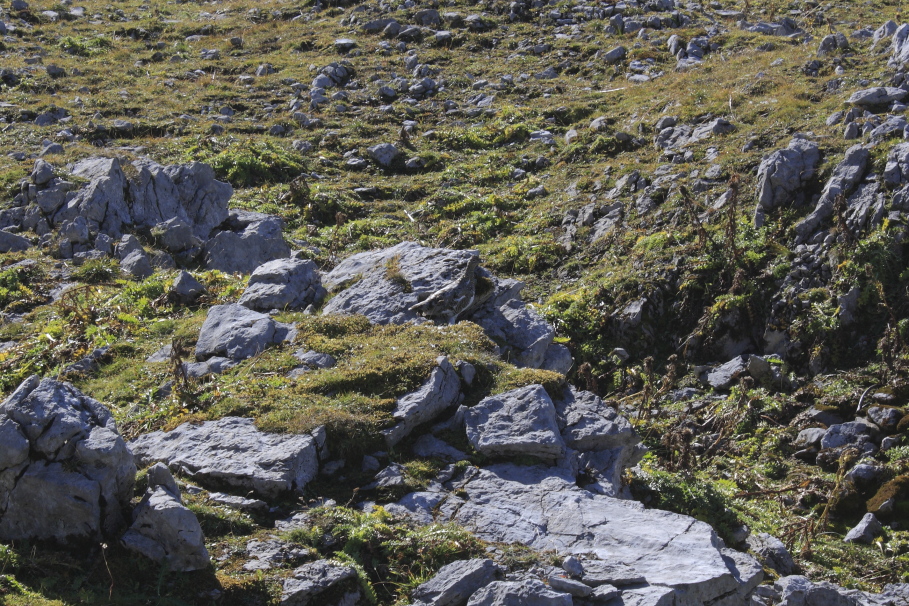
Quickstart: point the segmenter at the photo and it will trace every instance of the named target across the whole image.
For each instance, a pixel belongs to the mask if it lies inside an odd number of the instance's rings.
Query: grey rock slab
[[[565,454],[565,444],[560,434],[554,404],[542,385],[531,385],[501,394],[485,398],[475,406],[467,410],[465,417],[467,436],[473,447],[487,456],[504,456],[529,455],[547,459],[557,459]]]
[[[439,357],[437,361],[438,366],[432,370],[429,378],[416,390],[397,399],[392,415],[397,424],[391,428],[381,431],[388,447],[394,446],[421,424],[431,421],[457,402],[460,394],[460,380],[454,368],[446,357]]]
[[[467,459],[467,455],[463,452],[457,449],[440,439],[430,434],[424,434],[417,439],[412,448],[413,453],[418,456],[426,458],[438,458],[446,461],[455,462]]]
[[[210,558],[204,542],[204,536],[196,515],[182,504],[178,493],[173,493],[162,484],[149,489],[143,499],[133,512],[134,522],[121,539],[122,544],[129,549],[137,552],[157,562],[166,562],[170,570],[183,572],[206,569],[210,564]]]
[[[761,217],[759,224],[763,222],[763,212],[785,203],[798,202],[802,189],[814,176],[820,157],[818,145],[814,142],[801,137],[794,137],[786,148],[773,152],[761,160],[758,170],[758,182],[757,186],[758,208],[755,215]]]
[[[329,354],[321,353],[311,350],[299,350],[293,354],[296,359],[310,367],[314,368],[323,369],[334,367],[337,363],[336,359]]]
[[[0,539],[51,540],[65,541],[71,538],[99,539],[103,535],[113,535],[125,524],[121,512],[131,499],[136,470],[133,457],[117,430],[110,412],[99,402],[86,396],[70,384],[32,376],[25,380],[0,406]]]
[[[181,270],[175,278],[168,292],[180,301],[186,303],[192,303],[208,291],[202,283],[197,280],[194,276],[185,270]]]
[[[793,443],[794,447],[801,448],[812,447],[819,446],[822,439],[827,430],[822,428],[806,428],[808,429],[801,430]]]
[[[52,165],[44,160],[38,159],[35,163],[32,171],[30,174],[30,178],[33,183],[39,186],[47,184],[54,176],[54,169]]]
[[[886,431],[891,431],[895,430],[899,422],[904,415],[903,411],[893,408],[887,407],[871,406],[867,412],[867,416],[877,425]]]
[[[889,152],[883,175],[885,185],[892,187],[896,187],[909,181],[909,143],[901,143],[894,146]]]
[[[496,581],[477,591],[466,604],[469,606],[572,606],[572,596],[567,593],[555,591],[549,588],[540,581],[535,579],[531,579],[524,581]]]
[[[148,255],[141,249],[130,253],[120,261],[120,270],[135,279],[141,280],[149,277],[155,273]]]
[[[412,599],[428,606],[464,606],[476,591],[494,581],[503,573],[498,566],[490,559],[472,559],[453,562],[442,567],[433,578],[417,587],[411,594]]]
[[[390,168],[398,157],[400,156],[400,152],[395,145],[387,143],[383,143],[367,148],[367,152],[370,158],[378,165],[383,168]]]
[[[710,526],[686,516],[658,510],[646,510],[636,503],[593,494],[576,486],[574,474],[568,469],[501,464],[475,471],[457,485],[458,494],[451,494],[438,508],[438,518],[451,520],[462,524],[485,540],[522,544],[535,549],[552,549],[569,554],[592,554],[608,563],[625,565],[652,585],[660,585],[671,588],[688,603],[708,602],[739,589],[741,585],[720,551],[722,544]],[[585,573],[590,566],[585,560]]]
[[[548,583],[552,589],[564,592],[576,597],[585,597],[590,596],[593,592],[593,588],[581,582],[559,574],[551,574],[547,579]]]
[[[569,387],[564,390],[563,397],[554,402],[561,434],[566,444],[572,448],[579,450],[602,450],[623,447],[635,446],[642,441],[627,419],[617,413],[614,408],[606,404],[595,394]]]
[[[296,329],[291,325],[279,323],[267,315],[253,311],[239,304],[215,305],[210,308],[196,344],[195,353],[197,360],[201,361],[214,356],[226,357],[235,360],[241,360],[251,357],[272,346],[287,341],[292,341],[296,334]]]
[[[254,559],[244,565],[244,569],[252,571],[259,570],[267,570],[271,568],[293,560],[304,559],[309,556],[309,550],[292,547],[289,543],[279,540],[250,540],[246,546],[246,553]]]
[[[757,533],[749,536],[746,540],[746,544],[750,550],[754,552],[766,566],[777,572],[782,576],[791,575],[796,569],[795,563],[791,555],[785,545],[778,539],[767,533]]]
[[[884,105],[904,99],[909,92],[900,88],[890,87],[876,87],[857,91],[850,96],[847,102],[862,107],[872,107]]]
[[[30,249],[32,246],[31,242],[25,237],[5,231],[0,230],[0,253],[17,252],[21,252]]]
[[[461,314],[477,303],[478,293],[476,270],[479,265],[478,252],[427,248],[411,242],[405,242],[387,249],[356,254],[343,261],[334,269],[323,277],[323,284],[331,291],[341,291],[327,303],[323,314],[363,314],[376,324],[400,324],[412,321],[423,321],[427,318],[448,322],[455,322]]]
[[[888,62],[889,66],[900,68],[909,62],[909,23],[904,23],[894,30],[890,49],[891,51],[891,56]],[[882,34],[881,38],[886,37],[886,29]],[[874,35],[877,36],[877,31]]]
[[[158,238],[166,250],[176,253],[184,251],[199,245],[201,241],[193,235],[193,231],[190,225],[178,218],[174,218],[156,225],[153,232]]]
[[[263,311],[274,309],[303,309],[312,304],[318,305],[327,293],[321,284],[320,275],[313,261],[299,259],[286,258],[270,261],[256,268],[250,276],[247,287],[238,303],[251,309]]]
[[[227,228],[219,231],[205,243],[203,250],[204,262],[207,269],[215,269],[228,273],[251,273],[258,267],[265,263],[290,256],[290,249],[283,239],[283,221],[276,217],[259,213],[243,211],[232,211],[222,226]]]
[[[876,536],[882,534],[883,528],[880,522],[873,513],[866,513],[857,525],[846,534],[844,541],[849,542],[870,544]]]
[[[311,603],[322,603],[312,600],[327,590],[339,584],[357,577],[357,571],[352,567],[324,560],[318,561],[306,564],[295,569],[291,578],[285,579],[280,604],[283,606],[305,606]]]
[[[749,356],[745,355],[741,356],[737,356],[731,360],[713,369],[707,373],[706,382],[715,389],[720,390],[726,390],[738,383],[739,377],[748,372],[749,362]]]
[[[207,421],[199,425],[184,424],[169,432],[155,432],[141,436],[131,443],[132,452],[143,465],[159,461],[205,485],[223,485],[252,491],[266,498],[273,498],[290,491],[301,490],[318,474],[318,460],[315,440],[310,435],[286,435],[261,432],[255,427],[252,419],[226,417],[216,421]]]
[[[871,151],[861,145],[854,145],[847,150],[843,160],[835,167],[833,173],[824,188],[814,210],[795,227],[799,242],[803,241],[812,235],[821,222],[832,215],[836,198],[840,195],[848,195],[864,177]]]
[[[678,602],[677,594],[670,588],[666,587],[649,585],[647,586],[624,589],[621,594],[619,599],[622,606],[675,606]]]
[[[265,501],[258,499],[253,499],[217,492],[210,492],[208,496],[209,501],[217,504],[226,506],[245,511],[259,512],[268,510],[269,506]]]
[[[574,364],[574,360],[569,349],[564,345],[557,343],[551,343],[546,350],[540,368],[544,370],[549,370],[566,376]]]
[[[835,448],[847,445],[859,444],[869,442],[874,442],[879,436],[879,431],[869,423],[864,423],[859,420],[830,426],[821,440],[821,448]]]
[[[510,298],[503,302],[500,296],[496,296],[469,318],[481,326],[490,338],[503,345],[504,357],[519,367],[539,368],[544,363],[549,348],[555,335],[553,327],[535,311],[527,306],[519,298]]]

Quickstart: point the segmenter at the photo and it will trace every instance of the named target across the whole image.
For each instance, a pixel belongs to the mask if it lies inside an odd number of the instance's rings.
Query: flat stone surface
[[[646,510],[636,503],[593,494],[577,487],[570,471],[562,468],[526,467],[502,463],[480,470],[472,470],[440,506],[437,519],[455,521],[474,531],[485,540],[522,544],[535,549],[554,549],[561,553],[593,554],[611,566],[623,566],[625,576],[637,575],[650,584],[673,588],[690,600],[709,601],[740,588],[740,584],[720,550],[721,542],[709,525],[686,516],[658,510]],[[585,576],[595,574],[591,563],[584,560]],[[603,583],[619,584],[614,575],[604,575]]]
[[[297,331],[292,325],[279,323],[267,315],[253,311],[239,304],[215,305],[210,308],[196,344],[195,353],[197,360],[202,361],[213,356],[225,357],[235,360],[242,360],[253,356],[276,344],[286,341],[292,341]]]
[[[224,485],[252,491],[266,498],[274,498],[287,491],[302,490],[318,473],[318,463],[315,440],[310,435],[272,434],[262,432],[255,428],[253,420],[235,417],[226,417],[216,421],[208,421],[198,425],[184,424],[169,432],[155,432],[141,436],[129,445],[142,465],[159,461],[205,485]]]
[[[501,573],[499,568],[491,559],[472,559],[453,562],[441,568],[433,578],[414,589],[410,596],[417,602],[430,606],[459,606],[467,603],[468,599],[479,589],[494,581]]]

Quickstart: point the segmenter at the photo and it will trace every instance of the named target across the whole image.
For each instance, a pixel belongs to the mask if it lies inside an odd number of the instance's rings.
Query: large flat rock
[[[289,491],[300,490],[318,474],[317,446],[312,436],[272,434],[259,431],[251,418],[226,417],[216,421],[208,421],[198,425],[186,423],[169,432],[154,432],[140,437],[130,444],[133,454],[144,465],[162,461],[172,469],[208,485],[224,485],[253,491],[266,498],[272,498]]]
[[[710,526],[687,516],[659,510],[648,510],[638,503],[593,494],[576,486],[572,476],[566,468],[524,467],[508,463],[470,472],[440,506],[436,517],[457,522],[472,530],[484,540],[521,544],[539,550],[555,550],[561,553],[592,554],[609,563],[626,567],[632,573],[644,578],[648,584],[672,588],[680,604],[702,604],[741,590],[744,586],[738,579],[743,562],[735,563],[721,552],[722,543]]]

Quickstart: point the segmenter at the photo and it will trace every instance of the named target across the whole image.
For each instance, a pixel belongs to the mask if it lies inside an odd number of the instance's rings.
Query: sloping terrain
[[[524,591],[555,604],[909,603],[909,419],[909,275],[905,242],[909,221],[909,28],[896,2],[477,2],[94,2],[13,2],[0,7],[0,457],[0,596],[9,604],[493,603]],[[442,567],[464,559],[472,566],[463,598],[440,598],[426,584]],[[41,500],[43,486],[60,484],[70,500]],[[35,527],[33,518],[78,520],[79,526]],[[163,520],[179,520],[180,533],[161,531]]]

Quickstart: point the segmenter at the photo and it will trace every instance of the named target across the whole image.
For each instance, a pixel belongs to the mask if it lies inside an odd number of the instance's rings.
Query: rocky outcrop
[[[31,540],[52,539],[60,541],[81,538],[96,540],[115,533],[124,526],[122,510],[129,505],[136,473],[132,455],[118,432],[111,414],[101,403],[84,395],[70,384],[32,376],[24,381],[0,406],[0,537],[4,540]]]
[[[293,340],[297,330],[291,325],[277,322],[267,315],[253,311],[239,304],[215,305],[210,308],[199,334],[195,350],[196,360],[202,361],[215,356],[238,360],[246,359],[255,355],[274,345]]]
[[[382,431],[386,444],[391,448],[408,435],[418,426],[433,420],[459,401],[460,392],[460,378],[447,358],[441,357],[436,361],[438,366],[434,368],[428,379],[416,390],[397,399],[392,415],[397,425]]]
[[[848,196],[864,176],[870,154],[869,150],[861,145],[854,145],[847,150],[844,158],[835,168],[832,175],[825,186],[815,208],[808,216],[795,226],[797,237],[801,243],[813,234],[822,221],[830,217],[833,213],[835,202],[838,196]]]
[[[253,310],[266,311],[273,309],[285,310],[304,309],[312,304],[318,305],[325,296],[326,292],[322,286],[319,273],[313,261],[287,258],[271,261],[257,267],[250,276],[247,287],[238,303]]]
[[[150,228],[176,217],[190,225],[197,236],[207,238],[212,229],[227,218],[227,203],[233,192],[231,185],[215,180],[211,166],[200,163],[164,167],[149,160],[138,160],[132,163],[133,178],[127,178],[117,158],[90,158],[77,163],[72,170],[72,175],[89,180],[88,184],[63,205],[53,218],[53,222],[58,225],[79,216],[85,217],[89,223],[91,233],[104,233],[115,238],[134,228]]]
[[[790,142],[787,148],[776,151],[763,158],[759,166],[757,190],[758,202],[755,214],[755,225],[763,225],[765,212],[782,204],[798,203],[802,197],[801,190],[814,176],[820,156],[817,144],[802,137],[796,136]]]
[[[480,589],[493,582],[502,572],[498,566],[490,559],[473,559],[453,562],[441,568],[433,578],[414,589],[410,596],[415,600],[413,606],[460,606],[464,604]]]
[[[338,293],[325,306],[323,314],[363,314],[376,324],[420,323],[430,321],[447,324],[467,319],[479,324],[501,348],[503,356],[518,366],[541,367],[547,359],[547,353],[554,369],[565,368],[565,355],[561,350],[550,353],[556,331],[518,297],[524,284],[514,280],[499,280],[479,266],[478,252],[427,248],[411,242],[405,242],[390,248],[356,254],[346,259],[322,278],[329,291]]]
[[[121,539],[122,544],[129,549],[157,562],[165,562],[170,570],[183,572],[205,569],[210,565],[210,558],[205,545],[201,527],[195,515],[182,504],[179,489],[167,468],[157,463],[148,472],[148,488],[142,500],[133,512],[133,524]]]
[[[565,455],[565,445],[559,432],[554,403],[541,385],[533,385],[494,396],[487,397],[474,407],[469,408],[465,416],[467,436],[472,446],[482,454],[495,457],[525,455],[554,460]]]
[[[205,244],[203,250],[205,268],[218,270],[228,273],[251,273],[258,267],[270,261],[290,256],[290,250],[283,238],[283,221],[277,217],[256,212],[232,210],[224,222],[219,225]]]
[[[138,461],[144,465],[161,461],[172,469],[205,485],[231,487],[245,491],[252,491],[266,498],[274,498],[291,491],[300,491],[318,474],[318,448],[315,439],[308,435],[286,435],[263,433],[256,428],[252,419],[226,417],[216,421],[208,421],[198,425],[186,423],[169,432],[158,431],[141,436],[130,445]]]
[[[741,604],[763,577],[760,565],[747,555],[724,548],[710,526],[689,517],[658,510],[645,510],[641,504],[594,494],[578,487],[570,469],[561,467],[527,467],[501,463],[485,469],[471,469],[448,484],[452,491],[435,500],[428,498],[406,500],[411,508],[429,507],[436,520],[451,520],[464,525],[485,540],[520,544],[536,549],[552,549],[561,553],[578,554],[585,572],[603,568],[603,577],[596,585],[610,583],[617,586],[643,582],[654,589],[675,594],[675,599],[686,604],[707,604],[722,598]]]

